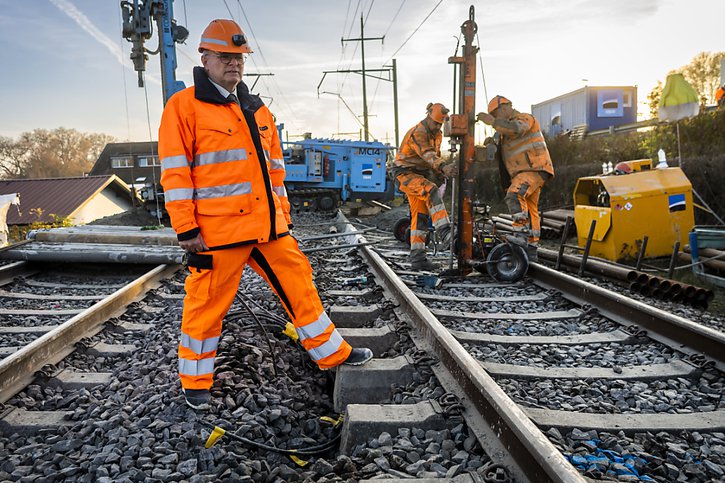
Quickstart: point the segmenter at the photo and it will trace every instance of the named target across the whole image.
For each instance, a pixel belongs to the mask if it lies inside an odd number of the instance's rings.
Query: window
[[[632,93],[630,92],[624,92],[623,95],[623,107],[627,108],[631,108],[632,106]]]
[[[597,92],[597,116],[601,118],[618,117],[623,117],[623,94],[621,90],[608,89]]]
[[[158,166],[160,165],[158,156],[144,156],[138,158],[138,166],[141,167]]]
[[[133,162],[133,158],[129,156],[125,156],[121,157],[111,157],[111,168],[129,168],[134,166]]]

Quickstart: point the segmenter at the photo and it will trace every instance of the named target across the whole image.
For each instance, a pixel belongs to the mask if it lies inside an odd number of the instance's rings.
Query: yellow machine
[[[615,173],[581,178],[577,182],[574,192],[575,218],[579,247],[585,247],[592,220],[597,220],[589,254],[615,261],[637,258],[644,236],[648,236],[645,257],[669,256],[677,240],[683,247],[688,241],[688,234],[694,226],[693,204],[691,183],[680,168],[672,167],[661,169],[652,169],[652,162],[648,159],[620,163]]]

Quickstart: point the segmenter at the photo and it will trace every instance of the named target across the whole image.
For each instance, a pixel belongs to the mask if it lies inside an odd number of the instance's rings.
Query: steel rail
[[[360,246],[360,253],[367,261],[380,282],[397,300],[418,333],[432,349],[461,390],[474,406],[479,416],[483,418],[490,429],[485,445],[498,449],[492,457],[502,460],[509,466],[505,454],[509,454],[513,461],[512,473],[534,482],[582,482],[586,481],[513,400],[506,395],[493,379],[392,270],[381,256],[366,246]]]
[[[154,288],[159,281],[175,272],[179,266],[163,264],[156,267],[125,286],[119,289],[74,317],[0,361],[0,403],[4,403],[33,381],[35,372],[47,364],[55,364],[75,350],[75,343],[86,337],[91,336],[101,331],[103,323],[123,310],[128,304],[141,298],[149,289]]]
[[[646,330],[649,337],[688,355],[703,355],[711,359],[720,371],[725,371],[725,334],[711,328],[697,324],[689,320],[600,287],[536,263],[531,263],[528,274],[537,285],[558,290],[568,299],[581,305],[586,303],[596,307],[602,315],[625,326],[634,324]]]

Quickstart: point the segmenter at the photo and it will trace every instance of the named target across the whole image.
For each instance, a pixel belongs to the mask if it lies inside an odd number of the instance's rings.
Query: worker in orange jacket
[[[721,85],[716,92],[716,105],[721,108],[725,106],[725,85]]]
[[[367,348],[352,348],[341,336],[325,312],[312,279],[312,268],[289,231],[291,227],[290,208],[284,184],[285,169],[280,142],[272,114],[258,96],[251,95],[242,80],[245,57],[252,52],[240,27],[232,20],[213,20],[202,34],[199,50],[203,67],[194,67],[194,85],[172,96],[164,109],[159,132],[159,145],[165,201],[180,247],[186,250],[189,273],[186,279],[179,354],[179,373],[187,404],[196,409],[205,409],[209,406],[215,358],[224,318],[234,299],[244,267],[248,264],[270,285],[291,318],[302,345],[321,369],[328,369],[344,363],[358,365],[370,359],[373,353]]]
[[[535,249],[540,238],[541,231],[538,204],[542,186],[555,175],[552,163],[539,123],[534,116],[514,110],[511,101],[502,96],[495,96],[488,104],[488,113],[479,113],[476,119],[493,127],[499,135],[498,147],[501,151],[502,161],[510,182],[504,199],[513,219],[513,226],[520,239],[526,238],[529,246],[529,253],[533,259],[536,254]]]
[[[447,118],[449,110],[441,103],[429,103],[426,108],[427,116],[406,133],[398,150],[392,170],[392,176],[399,184],[400,191],[406,194],[409,203],[411,215],[410,236],[410,254],[409,258],[412,270],[433,270],[438,267],[426,258],[426,238],[428,234],[428,225],[431,220],[441,242],[445,244],[449,243],[453,230],[436,181],[442,176],[454,176],[457,168],[454,163],[446,164],[441,157],[440,145],[442,140],[441,127]]]

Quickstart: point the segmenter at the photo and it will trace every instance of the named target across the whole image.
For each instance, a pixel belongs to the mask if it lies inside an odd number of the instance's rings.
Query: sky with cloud
[[[397,62],[401,138],[405,131],[424,116],[427,102],[451,103],[453,92],[453,67],[446,62],[455,51],[463,24],[473,3],[478,32],[475,42],[481,48],[478,60],[477,109],[485,110],[486,95],[505,94],[519,110],[529,112],[532,105],[587,85],[638,85],[639,113],[647,114],[646,96],[658,80],[664,80],[669,70],[685,65],[700,51],[725,51],[722,0],[491,0],[484,2],[456,0],[174,0],[174,17],[191,32],[186,44],[177,46],[178,61],[177,78],[191,86],[193,66],[200,63],[196,49],[201,32],[212,18],[235,18],[244,29],[255,52],[245,66],[245,72],[275,74],[258,80],[253,92],[260,94],[291,136],[311,131],[318,138],[346,132],[340,137],[356,137],[362,125],[362,80],[359,74],[328,74],[317,92],[324,71],[360,69],[360,42],[341,42],[341,38],[359,38],[361,14],[365,23],[365,37],[385,37],[365,43],[366,68],[373,69],[389,64],[393,54]],[[163,108],[159,56],[149,56],[145,89],[139,88],[130,58],[130,44],[121,38],[121,9],[117,0],[0,0],[0,58],[2,85],[0,92],[0,136],[14,137],[32,129],[64,127],[110,134],[121,140],[144,141],[157,138],[158,123]],[[392,83],[367,78],[370,133],[379,140],[394,142]],[[147,49],[156,49],[156,35],[147,44]]]

